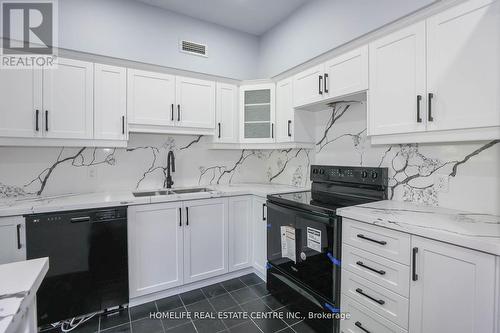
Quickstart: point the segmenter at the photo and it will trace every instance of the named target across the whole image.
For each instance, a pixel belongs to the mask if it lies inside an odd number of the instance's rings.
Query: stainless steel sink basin
[[[187,188],[185,189],[173,189],[172,191],[176,194],[182,194],[193,193],[208,192],[213,191],[209,188]]]
[[[143,191],[133,192],[134,197],[144,197],[151,196],[168,195],[175,194],[170,190],[156,190],[154,191]]]

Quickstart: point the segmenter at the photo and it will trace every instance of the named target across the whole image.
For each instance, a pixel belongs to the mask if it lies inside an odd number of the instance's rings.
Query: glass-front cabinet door
[[[240,87],[240,117],[241,121],[240,124],[241,142],[260,143],[274,142],[275,132],[275,83],[265,83],[263,84],[258,84],[244,85]]]

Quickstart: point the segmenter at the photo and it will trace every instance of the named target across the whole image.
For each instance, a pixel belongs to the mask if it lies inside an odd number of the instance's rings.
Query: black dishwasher
[[[40,326],[106,309],[127,304],[129,300],[128,277],[127,234],[127,207],[121,207],[26,215],[27,260],[49,256],[49,270],[37,294],[38,325]]]

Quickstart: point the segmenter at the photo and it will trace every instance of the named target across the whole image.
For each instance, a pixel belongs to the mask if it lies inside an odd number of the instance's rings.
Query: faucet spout
[[[167,157],[167,169],[166,186],[167,188],[171,188],[174,183],[172,179],[171,172],[175,172],[175,157],[173,151],[169,151]]]

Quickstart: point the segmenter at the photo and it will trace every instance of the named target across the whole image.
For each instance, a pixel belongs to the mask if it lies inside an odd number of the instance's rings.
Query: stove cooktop
[[[345,206],[346,205],[331,203],[324,203],[313,200],[312,197],[311,191],[306,191],[302,192],[298,192],[281,194],[269,195],[268,198],[270,201],[308,210],[311,210],[331,215],[335,215],[337,209]]]

